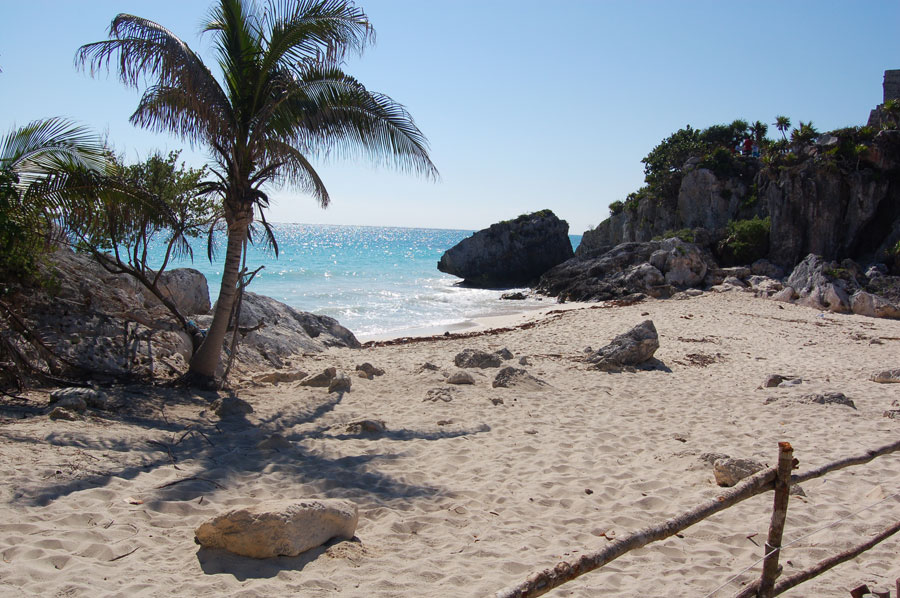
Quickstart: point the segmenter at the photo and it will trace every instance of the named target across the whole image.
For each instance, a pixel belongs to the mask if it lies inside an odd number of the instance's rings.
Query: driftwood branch
[[[532,575],[522,583],[503,589],[495,594],[495,598],[529,598],[542,595],[554,588],[583,574],[596,569],[612,561],[630,551],[669,537],[714,514],[747,499],[772,489],[776,475],[776,468],[769,468],[747,478],[731,489],[693,509],[661,523],[647,527],[618,540],[598,551],[586,554],[573,563],[561,562],[552,569],[547,569]]]

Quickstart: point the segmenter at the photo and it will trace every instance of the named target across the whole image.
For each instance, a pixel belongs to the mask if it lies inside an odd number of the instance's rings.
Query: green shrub
[[[740,171],[736,162],[737,158],[730,150],[723,147],[717,147],[710,153],[704,156],[699,163],[699,167],[707,169],[711,171],[719,178],[727,178],[736,174]]]
[[[618,214],[622,212],[624,208],[624,202],[616,200],[609,205],[609,209],[612,215]]]
[[[651,240],[658,241],[669,238],[677,238],[685,242],[694,243],[695,237],[692,229],[686,229],[674,230],[667,230],[661,235],[656,236]]]
[[[28,218],[29,212],[22,205],[15,186],[18,181],[16,174],[0,169],[0,281],[32,281],[37,271],[39,257],[43,254],[44,238],[45,232],[38,222]]]
[[[719,251],[722,261],[729,265],[748,264],[767,256],[771,223],[770,218],[761,219],[756,217],[748,220],[735,220],[728,223],[726,238],[719,244]]]

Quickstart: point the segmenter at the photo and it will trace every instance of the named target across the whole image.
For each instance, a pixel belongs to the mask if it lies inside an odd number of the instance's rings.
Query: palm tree
[[[768,125],[758,120],[749,127],[750,132],[753,136],[757,146],[761,147],[764,145],[763,142],[767,134],[768,130]]]
[[[792,129],[791,141],[796,144],[810,143],[819,135],[819,131],[813,125],[812,121],[805,123],[803,121],[799,121],[798,128]]]
[[[133,124],[159,131],[169,131],[189,142],[205,146],[211,156],[210,170],[214,177],[209,187],[221,201],[227,232],[227,246],[221,286],[213,319],[204,341],[190,362],[189,376],[200,382],[212,381],[218,365],[236,293],[240,264],[254,217],[258,217],[270,235],[263,210],[268,206],[267,185],[288,184],[309,193],[325,208],[331,199],[308,158],[327,154],[349,157],[366,155],[404,170],[434,177],[438,174],[428,155],[427,142],[404,107],[383,94],[370,91],[339,68],[347,52],[361,52],[375,35],[366,15],[349,0],[269,0],[262,9],[251,0],[217,0],[203,31],[211,34],[221,76],[218,80],[188,45],[158,23],[123,13],[113,19],[107,40],[81,46],[76,58],[77,65],[89,65],[92,74],[115,62],[123,83],[136,89],[144,78],[151,81],[130,120]]]
[[[790,129],[791,121],[789,117],[783,116],[776,116],[776,122],[772,124],[774,124],[778,130],[782,133],[784,141],[787,141],[786,131]]]
[[[0,178],[3,182],[0,201],[0,269],[10,274],[26,274],[55,224],[82,210],[79,200],[82,194],[71,194],[71,190],[84,184],[82,174],[92,173],[97,174],[106,173],[109,167],[103,142],[85,128],[61,118],[35,120],[20,128],[14,128],[0,140]]]

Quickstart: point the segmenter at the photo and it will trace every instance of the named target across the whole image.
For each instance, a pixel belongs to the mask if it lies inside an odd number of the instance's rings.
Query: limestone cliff
[[[692,157],[683,167],[684,174],[675,196],[659,198],[647,197],[625,204],[596,228],[585,232],[577,256],[597,256],[623,242],[645,242],[673,231],[692,228],[697,242],[715,247],[715,243],[723,239],[729,222],[757,217],[771,219],[768,259],[789,269],[810,252],[831,259],[851,258],[862,261],[892,261],[887,251],[900,240],[900,130],[882,130],[866,146],[851,145],[859,153],[853,160],[846,157],[846,141],[839,132],[821,136],[812,143],[793,147],[790,153],[766,162],[751,157],[736,157],[729,172],[717,172],[699,166],[700,160]]]

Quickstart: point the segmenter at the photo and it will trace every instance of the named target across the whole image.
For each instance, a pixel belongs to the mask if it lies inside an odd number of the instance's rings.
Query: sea
[[[469,230],[334,225],[274,224],[279,251],[277,259],[272,250],[258,244],[249,246],[247,265],[249,272],[263,266],[246,290],[279,300],[299,310],[333,317],[362,340],[411,335],[438,334],[471,326],[474,318],[526,311],[547,304],[534,296],[522,301],[500,300],[500,294],[509,291],[476,289],[460,286],[461,279],[438,271],[437,263],[445,251],[474,232]],[[212,302],[216,297],[221,279],[224,256],[224,239],[220,238],[218,256],[213,262],[208,261],[205,238],[192,242],[194,257],[176,260],[168,268],[193,267],[207,276]],[[581,235],[569,235],[574,248],[580,243]],[[158,247],[157,262],[161,261],[162,249]]]

